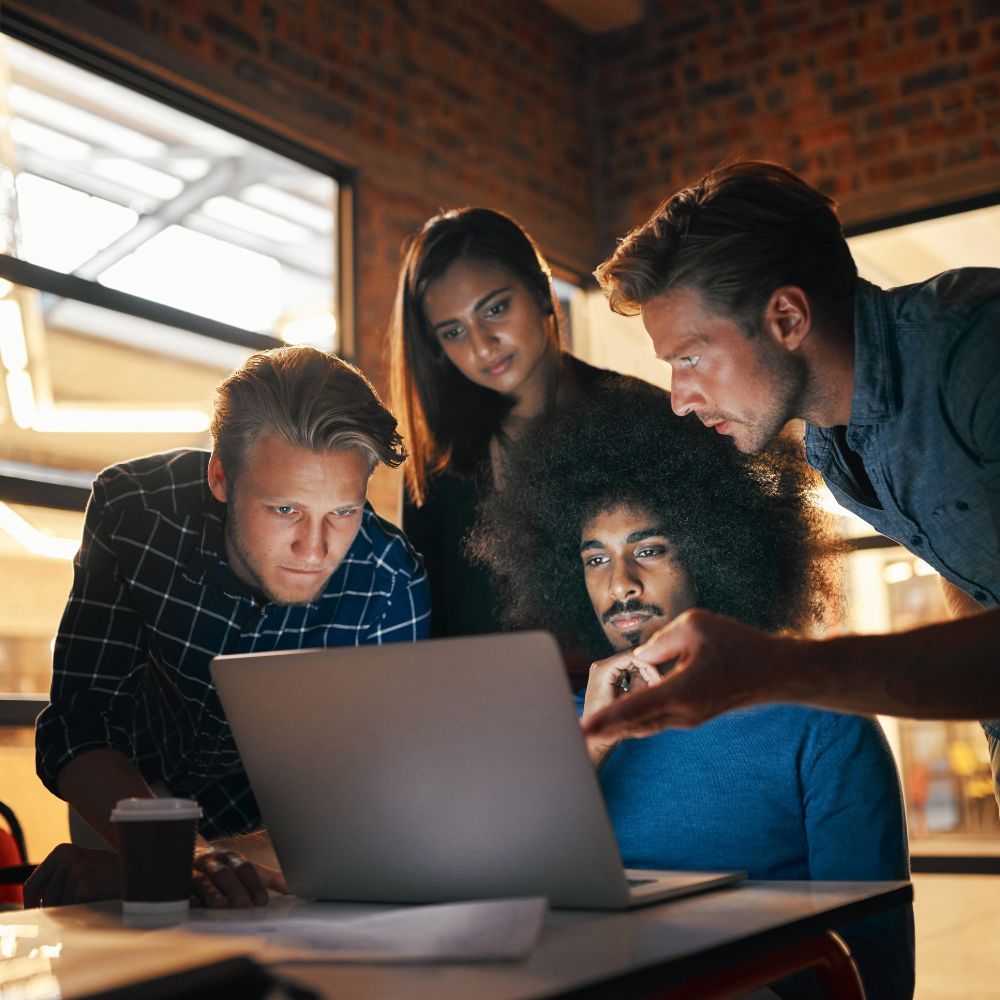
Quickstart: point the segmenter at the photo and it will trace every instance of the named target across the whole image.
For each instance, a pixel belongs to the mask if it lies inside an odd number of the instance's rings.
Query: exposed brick
[[[976,49],[980,43],[980,37],[978,29],[973,29],[963,33],[957,37],[956,50],[961,53],[967,53]]]
[[[948,83],[965,78],[969,73],[969,67],[965,64],[956,63],[905,78],[901,84],[901,92],[905,95],[915,91],[936,88]]]
[[[99,2],[98,5],[117,17],[140,26],[144,24],[144,10],[141,4],[132,0],[105,0],[105,2]]]
[[[821,92],[828,92],[834,89],[837,83],[837,76],[835,72],[831,71],[825,71],[817,76],[816,81],[817,89]]]
[[[254,36],[229,20],[212,13],[206,13],[202,21],[204,27],[215,35],[248,51],[255,53],[260,50],[260,44]]]
[[[830,102],[830,109],[835,114],[853,110],[873,104],[876,100],[877,92],[873,87],[865,87],[853,92],[835,95]]]
[[[320,64],[311,58],[304,56],[292,46],[277,40],[272,40],[269,47],[269,53],[271,58],[276,64],[288,68],[298,75],[313,81],[319,81],[322,75],[322,70]]]
[[[721,158],[758,155],[780,159],[846,205],[862,194],[869,206],[883,198],[886,213],[954,186],[956,198],[971,163],[980,177],[1000,168],[1000,11],[997,0],[715,0],[647,3],[642,23],[604,36],[588,37],[538,0],[195,0],[1,0],[31,13],[38,7],[70,33],[89,8],[120,27],[98,42],[117,54],[130,51],[137,31],[153,35],[159,50],[151,66],[148,46],[142,68],[172,79],[195,59],[204,64],[200,87],[214,79],[222,102],[261,122],[271,117],[276,131],[357,165],[359,361],[377,372],[402,239],[442,205],[475,202],[497,205],[520,217],[557,261],[586,274],[615,237],[643,218],[662,197],[697,178]]]

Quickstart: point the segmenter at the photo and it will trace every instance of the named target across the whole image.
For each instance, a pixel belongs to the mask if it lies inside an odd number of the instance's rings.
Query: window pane
[[[248,349],[85,303],[44,294],[15,285],[0,301],[0,460],[93,473],[110,464],[138,455],[178,447],[210,447],[209,420],[216,385],[249,355]]]
[[[0,35],[0,68],[5,60],[11,81],[0,99],[10,110],[9,140],[0,147],[13,150],[12,160],[3,164],[17,178],[2,212],[16,223],[5,251],[25,260],[257,332],[311,342],[324,349],[335,349],[336,182],[319,172],[6,37]]]
[[[0,604],[0,692],[46,693],[50,683],[52,645],[72,579],[72,557],[79,545],[83,521],[82,513],[0,502],[0,577],[4,582],[4,599]]]

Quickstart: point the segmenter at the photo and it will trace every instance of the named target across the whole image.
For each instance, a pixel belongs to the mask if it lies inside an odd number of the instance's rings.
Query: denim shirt
[[[837,502],[921,558],[986,609],[1000,606],[1000,337],[1000,269],[968,268],[946,272],[923,283],[887,290],[860,280],[855,303],[855,379],[850,422],[846,429],[806,426],[806,456],[826,481]],[[851,471],[844,445],[859,457],[870,482],[865,484]],[[987,730],[1000,734],[995,722]]]

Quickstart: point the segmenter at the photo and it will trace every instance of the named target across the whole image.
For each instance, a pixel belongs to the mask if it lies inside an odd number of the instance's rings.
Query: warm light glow
[[[8,372],[18,372],[27,368],[28,358],[20,307],[15,300],[0,301],[0,358]]]
[[[77,409],[60,406],[37,411],[29,427],[35,431],[53,433],[160,433],[197,434],[207,431],[210,421],[206,413],[194,410]]]
[[[911,562],[907,561],[895,561],[887,564],[883,570],[883,578],[887,584],[901,583],[909,579],[913,576],[913,566]]]
[[[0,299],[6,298],[11,292],[14,286],[10,281],[0,278]]]
[[[16,955],[18,940],[25,938],[38,938],[40,929],[35,925],[9,924],[0,924],[0,958],[12,958]]]
[[[6,504],[0,501],[0,527],[27,549],[34,554],[50,558],[63,559],[72,559],[80,545],[79,540],[58,538],[44,534],[26,521]]]
[[[36,405],[32,383],[28,371],[22,371],[9,372],[6,376],[6,386],[11,414],[18,427],[26,430],[31,428],[36,415]]]
[[[30,950],[27,957],[31,959],[39,958],[44,959],[57,959],[61,957],[61,952],[63,944],[62,941],[52,945],[41,945]]]
[[[917,576],[926,576],[935,575],[937,571],[925,561],[921,559],[916,559],[914,562],[914,571]]]
[[[310,345],[325,351],[332,351],[337,327],[335,318],[331,313],[325,312],[313,315],[301,316],[286,323],[281,328],[280,335],[286,343],[297,345]]]
[[[15,423],[22,429],[53,433],[166,433],[199,434],[208,430],[210,419],[206,412],[194,410],[139,410],[131,409],[54,407],[38,408],[30,375],[27,370],[28,358],[20,307],[16,300],[1,300],[0,305],[0,359],[7,370],[6,381],[10,410]]]

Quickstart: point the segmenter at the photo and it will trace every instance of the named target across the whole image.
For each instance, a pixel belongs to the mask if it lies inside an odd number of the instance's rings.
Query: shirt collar
[[[898,410],[897,387],[897,362],[887,293],[864,279],[859,279],[855,295],[854,318],[854,388],[852,399],[850,423],[866,425],[881,423],[891,418]]]

